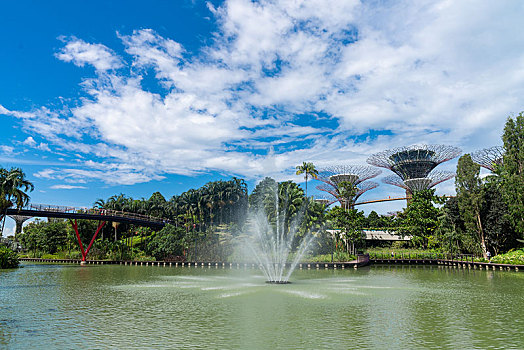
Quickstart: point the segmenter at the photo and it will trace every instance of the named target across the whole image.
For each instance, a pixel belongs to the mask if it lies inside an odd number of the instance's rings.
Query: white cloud
[[[77,189],[84,189],[88,188],[84,186],[66,185],[54,185],[49,187],[51,188],[49,189],[62,189],[66,190]]]
[[[33,138],[34,137],[28,137],[21,143],[24,145],[44,151],[49,152],[51,152],[51,150],[48,145],[47,143],[42,143],[38,144]]]
[[[306,159],[320,166],[341,163],[364,163],[369,154],[388,148],[418,143],[446,143],[463,147],[465,151],[500,143],[500,135],[506,116],[523,109],[524,83],[524,42],[523,5],[517,2],[488,2],[416,1],[368,2],[334,0],[296,1],[291,2],[228,0],[219,9],[208,5],[218,23],[218,30],[211,44],[192,57],[174,38],[163,37],[151,29],[134,30],[129,36],[118,32],[126,51],[120,56],[102,44],[90,44],[74,37],[63,40],[66,44],[56,57],[79,66],[94,65],[97,75],[83,82],[87,97],[60,111],[44,107],[32,112],[9,111],[0,105],[0,112],[21,119],[27,132],[45,138],[47,143],[38,145],[32,137],[25,140],[28,146],[65,150],[96,161],[81,162],[81,168],[47,169],[37,175],[73,182],[95,180],[124,184],[151,181],[169,173],[190,174],[213,170],[254,178],[270,175],[281,178],[289,176],[293,167]],[[153,94],[142,78],[151,69],[163,91]],[[376,136],[369,130],[378,130],[385,135]],[[95,142],[84,142],[85,135]]]
[[[114,54],[112,50],[101,44],[91,44],[71,36],[70,38],[60,37],[61,40],[67,43],[65,47],[60,52],[56,54],[57,58],[66,62],[71,62],[80,67],[83,67],[87,64],[91,64],[97,71],[105,71],[122,67],[122,63],[119,57]]]
[[[16,155],[15,150],[14,152],[14,147],[6,145],[0,145],[0,152],[4,153],[3,154],[8,156],[12,156]]]
[[[34,141],[33,137],[27,137],[26,140],[23,141],[22,144],[32,147],[35,147],[37,144],[35,140]]]

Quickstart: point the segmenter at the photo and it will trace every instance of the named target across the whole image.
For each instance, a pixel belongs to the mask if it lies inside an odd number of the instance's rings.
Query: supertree
[[[428,189],[433,187],[440,183],[449,180],[455,176],[454,172],[434,170],[424,178],[409,179],[403,180],[397,175],[391,175],[386,177],[382,180],[384,183],[394,185],[405,189],[407,193],[413,193],[424,189]]]
[[[318,180],[319,180],[325,183],[316,187],[318,189],[328,193],[333,197],[331,203],[338,201],[345,207],[350,206],[364,193],[369,190],[376,188],[379,184],[367,180],[377,176],[382,172],[378,169],[369,166],[353,165],[338,165],[324,168],[319,171]],[[341,185],[345,182],[349,183],[355,187],[355,192],[353,197],[349,199],[344,197],[341,192]]]
[[[503,146],[496,146],[487,148],[475,151],[476,152],[471,153],[471,157],[474,162],[483,167],[493,172],[497,165],[501,165],[503,161],[504,151]]]
[[[453,146],[441,145],[414,145],[382,151],[371,156],[366,160],[369,164],[389,169],[394,172],[397,176],[390,176],[382,180],[386,183],[398,186],[406,189],[406,195],[409,200],[413,192],[423,189],[430,188],[441,182],[445,181],[453,177],[454,173],[444,172],[434,172],[435,167],[444,162],[452,159],[458,156],[462,151],[458,148]]]

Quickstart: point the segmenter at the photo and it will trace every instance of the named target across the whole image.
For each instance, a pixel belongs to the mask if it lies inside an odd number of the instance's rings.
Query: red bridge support
[[[86,250],[84,250],[82,242],[78,231],[78,226],[77,221],[75,218],[74,223],[71,219],[69,220],[74,230],[78,240],[82,256],[82,261],[85,261],[88,253],[92,246],[98,234],[104,225],[105,225],[106,221],[102,221],[99,225],[88,246]]]

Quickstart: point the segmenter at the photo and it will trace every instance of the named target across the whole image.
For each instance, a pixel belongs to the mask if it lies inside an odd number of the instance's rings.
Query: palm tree
[[[309,162],[303,162],[303,164],[301,165],[296,166],[296,175],[306,174],[305,175],[305,187],[306,187],[305,192],[306,198],[307,196],[307,186],[308,176],[316,180],[318,176],[318,172],[315,167],[313,163]]]
[[[34,185],[25,178],[25,173],[19,168],[11,168],[9,171],[0,167],[0,214],[0,220],[3,220],[2,229],[2,234],[5,223],[5,217],[8,209],[14,205],[18,208],[20,208],[28,204],[30,198],[26,192],[34,191]]]

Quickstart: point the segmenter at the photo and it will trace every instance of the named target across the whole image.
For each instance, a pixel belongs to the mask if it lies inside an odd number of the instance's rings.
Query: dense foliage
[[[26,205],[29,201],[30,197],[26,192],[33,191],[34,187],[32,183],[26,179],[25,174],[20,168],[12,168],[8,170],[0,167],[0,218],[1,230],[2,234],[5,223],[6,215],[6,210],[14,206],[20,208]],[[19,230],[17,226],[17,234]]]
[[[146,253],[154,257],[158,260],[184,260],[183,257],[185,253],[185,230],[182,228],[173,226],[168,224],[162,229],[154,234],[148,244],[147,243]]]
[[[411,200],[408,204],[406,209],[399,216],[396,230],[400,235],[412,237],[411,241],[413,245],[421,247],[425,249],[430,248],[436,244],[434,236],[439,224],[438,216],[439,212],[434,204],[439,203],[440,199],[435,195],[435,189],[428,189],[413,193]]]
[[[335,236],[335,251],[339,251],[338,247],[345,247],[341,250],[346,250],[352,254],[356,254],[357,247],[363,244],[364,238],[362,229],[365,225],[365,217],[363,212],[352,209],[346,209],[339,207],[335,207],[328,213],[327,217],[331,222],[333,227],[340,230],[340,234]]]
[[[522,111],[515,119],[508,118],[504,129],[504,133],[502,137],[504,144],[504,154],[502,164],[498,166],[496,172],[499,176],[499,181],[501,188],[501,192],[505,200],[507,207],[507,217],[521,237],[524,238],[524,115]]]
[[[248,210],[264,214],[272,225],[281,224],[286,235],[297,221],[301,223],[296,229],[299,237],[310,231],[316,238],[311,245],[310,253],[319,256],[344,259],[367,245],[381,246],[384,250],[387,243],[397,250],[408,248],[445,254],[472,254],[486,258],[489,251],[495,261],[520,261],[524,236],[524,116],[521,112],[516,118],[508,118],[503,134],[504,156],[490,176],[481,176],[480,168],[467,153],[458,160],[456,182],[456,197],[444,199],[436,196],[434,189],[415,192],[403,212],[380,215],[373,211],[367,216],[355,209],[354,200],[357,188],[351,182],[341,182],[336,189],[337,199],[343,206],[330,208],[308,197],[302,187],[291,181],[278,182],[268,177],[259,182],[249,196],[245,181],[237,178],[210,182],[199,188],[186,191],[167,200],[161,193],[155,192],[149,198],[134,199],[123,194],[97,200],[94,206],[101,209],[108,209],[166,218],[172,223],[156,233],[150,229],[115,223],[105,225],[94,244],[90,257],[122,259],[225,260],[235,259],[235,249],[250,222]],[[48,220],[30,223],[19,238],[27,254],[38,256],[50,254],[72,257],[79,257],[75,233],[66,220]],[[33,188],[20,169],[0,169],[0,216],[8,207],[25,205],[29,197],[25,193]],[[389,243],[364,241],[363,230],[380,230],[403,236],[409,236],[411,240]],[[98,222],[78,220],[78,227],[82,242],[89,242]],[[296,174],[303,174],[306,180],[314,179],[317,173],[313,164],[305,162],[296,167]]]
[[[2,269],[13,268],[18,267],[19,263],[17,254],[15,252],[1,244],[0,245],[0,269]]]
[[[513,250],[507,253],[498,255],[492,258],[490,262],[497,263],[507,264],[518,265],[524,265],[524,248],[520,248],[522,249]]]

